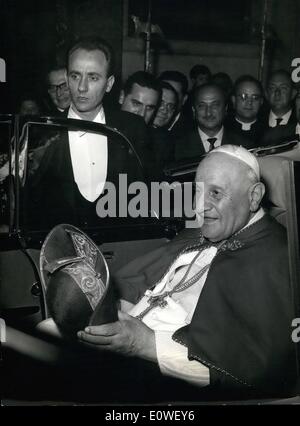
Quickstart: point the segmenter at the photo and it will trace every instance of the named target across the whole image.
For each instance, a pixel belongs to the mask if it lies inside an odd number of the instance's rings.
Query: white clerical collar
[[[244,122],[240,120],[236,117],[235,116],[235,120],[240,124],[241,124],[242,130],[245,131],[250,131],[251,129],[252,124],[254,124],[257,120],[255,119],[254,121],[250,122]]]
[[[212,138],[211,136],[208,136],[204,131],[203,132],[199,126],[198,127],[198,131],[205,150],[205,152],[209,152],[211,145],[207,140]],[[222,126],[218,133],[212,137],[214,138],[216,138],[214,145],[215,148],[221,145],[224,131],[224,127]]]
[[[295,131],[295,135],[296,134],[300,136],[300,124],[298,123],[297,123]]]
[[[292,113],[292,109],[282,116],[277,116],[271,109],[269,116],[269,127],[276,127],[277,125],[277,121],[276,121],[279,117],[281,120],[281,121],[279,125],[286,125],[288,122]]]

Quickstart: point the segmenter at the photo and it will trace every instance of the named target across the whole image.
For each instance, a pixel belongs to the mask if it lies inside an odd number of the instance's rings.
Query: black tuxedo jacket
[[[186,158],[190,158],[200,156],[205,154],[203,143],[201,139],[197,128],[195,128],[183,138],[177,141],[176,140],[175,153],[175,161],[180,160]],[[247,149],[254,148],[254,144],[251,140],[247,139],[242,136],[238,134],[233,132],[227,128],[224,127],[224,131],[221,144],[223,145],[227,144],[240,145]]]
[[[39,167],[30,177],[28,185],[31,211],[27,221],[35,227],[49,228],[59,223],[70,223],[79,226],[94,226],[99,220],[96,214],[96,204],[99,199],[92,203],[83,198],[75,183],[69,146],[68,131],[61,131],[55,136],[51,135],[52,139],[39,162]],[[128,183],[136,180],[143,181],[145,177],[133,150],[129,149],[127,144],[118,142],[117,139],[108,137],[108,161],[107,182],[111,182],[115,185],[118,199],[119,174],[126,174]],[[107,125],[121,131],[131,142],[135,150],[141,155],[144,146],[147,142],[143,131],[144,127],[140,123],[140,118],[129,113],[113,112],[105,111]]]

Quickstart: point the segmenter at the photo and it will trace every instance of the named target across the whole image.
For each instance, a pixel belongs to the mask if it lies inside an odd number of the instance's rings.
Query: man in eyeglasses
[[[261,83],[256,79],[250,75],[243,75],[237,79],[234,85],[233,93],[231,98],[234,111],[226,120],[225,125],[232,130],[250,139],[254,142],[255,146],[259,146],[259,141],[262,136],[264,129],[263,123],[258,119],[258,115],[263,102],[263,89]]]
[[[70,93],[67,82],[67,73],[65,67],[59,64],[54,64],[49,70],[47,75],[48,91],[49,96],[53,105],[52,111],[56,113],[60,114],[64,112],[70,106],[71,100]]]
[[[177,111],[179,99],[177,92],[169,83],[163,81],[161,82],[162,94],[162,98],[153,122],[153,125],[151,131],[154,160],[157,167],[157,172],[161,173],[165,164],[172,162],[174,158],[175,143],[170,130],[170,125]]]

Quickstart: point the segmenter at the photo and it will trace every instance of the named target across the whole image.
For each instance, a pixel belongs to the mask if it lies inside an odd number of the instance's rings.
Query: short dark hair
[[[108,76],[113,75],[114,71],[114,55],[113,50],[109,43],[105,40],[98,37],[85,37],[87,38],[82,38],[73,43],[69,49],[67,55],[67,69],[68,67],[68,62],[71,55],[75,50],[82,49],[88,51],[92,51],[97,50],[101,51],[105,56],[108,63]]]
[[[161,85],[162,90],[165,89],[170,91],[175,95],[176,103],[177,105],[178,103],[178,94],[177,92],[172,85],[167,82],[163,81],[162,80]]]
[[[188,80],[186,76],[182,73],[178,71],[174,70],[168,70],[163,72],[162,72],[159,77],[159,80],[162,81],[164,80],[173,81],[177,82],[181,84],[183,94],[186,94],[188,90]]]
[[[195,101],[200,91],[202,91],[208,88],[210,88],[218,90],[222,96],[225,104],[227,103],[227,99],[223,89],[217,84],[215,83],[204,83],[206,84],[196,87],[193,93],[193,97],[192,102],[193,100],[193,106],[195,103]]]
[[[125,83],[123,88],[124,94],[125,96],[129,94],[131,91],[134,84],[138,84],[139,86],[148,88],[153,90],[159,93],[159,97],[161,97],[161,82],[156,79],[153,75],[145,71],[138,71],[129,76]]]
[[[191,69],[189,73],[190,79],[196,79],[198,75],[206,75],[209,77],[211,77],[211,72],[209,68],[206,65],[196,64]]]
[[[246,75],[246,74],[237,78],[234,84],[233,89],[233,93],[236,93],[238,88],[240,84],[249,82],[257,85],[262,95],[263,93],[263,88],[261,82],[257,79],[251,75]]]

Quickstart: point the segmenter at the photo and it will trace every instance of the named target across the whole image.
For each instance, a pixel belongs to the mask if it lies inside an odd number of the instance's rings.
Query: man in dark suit
[[[284,126],[288,124],[296,124],[296,119],[295,112],[293,108],[293,102],[296,95],[296,90],[290,75],[286,70],[277,70],[271,74],[267,84],[266,95],[270,108],[262,115],[261,120],[264,122],[265,130],[278,126]]]
[[[146,124],[151,124],[153,120],[161,99],[161,86],[157,79],[150,73],[143,71],[138,71],[129,76],[129,77],[125,83],[123,88],[120,93],[119,102],[121,106],[121,110],[124,111],[130,112],[143,118]]]
[[[259,146],[264,130],[263,123],[258,118],[259,111],[263,102],[263,89],[261,83],[251,75],[243,75],[235,81],[233,92],[231,99],[234,110],[233,113],[228,116],[225,121],[225,126],[236,133],[237,133],[252,140],[255,146]]]
[[[71,100],[70,93],[67,81],[67,71],[65,65],[55,62],[49,67],[46,78],[48,94],[52,105],[49,105],[49,113],[52,115],[62,116],[63,112],[68,110]]]
[[[178,96],[176,91],[168,82],[161,82],[162,92],[162,98],[153,122],[151,130],[152,141],[151,145],[153,149],[153,153],[156,167],[157,167],[158,175],[162,175],[161,174],[165,165],[172,162],[174,159],[174,152],[175,146],[174,141],[168,128],[173,119],[174,115],[177,112]]]
[[[42,226],[54,225],[63,222],[68,222],[82,226],[93,225],[99,220],[96,214],[97,202],[107,187],[107,182],[111,182],[118,188],[119,174],[131,174],[127,180],[141,180],[141,174],[137,161],[132,152],[135,148],[142,150],[143,141],[134,142],[132,147],[102,135],[92,133],[75,131],[66,131],[53,138],[45,144],[46,148],[38,165],[31,178],[32,200],[39,210],[33,220]],[[117,129],[129,136],[136,135],[136,130],[140,124],[139,118],[125,113],[104,110],[102,102],[105,94],[109,92],[114,84],[113,65],[113,54],[111,48],[105,41],[95,38],[88,38],[78,41],[70,50],[68,56],[68,81],[71,97],[71,104],[67,114],[68,118],[91,121],[104,124]]]
[[[183,108],[188,96],[188,81],[185,75],[179,71],[173,70],[168,70],[161,73],[159,80],[169,83],[176,91],[178,96],[178,100],[177,109],[172,120],[169,125],[168,129],[170,133],[170,135],[174,140],[183,136],[191,128],[193,120],[191,114],[186,114]]]
[[[194,94],[193,109],[197,125],[193,130],[182,138],[176,141],[175,156],[175,160],[180,160],[185,158],[198,157],[218,146],[226,144],[241,145],[248,149],[254,147],[252,141],[248,140],[226,128],[223,125],[227,107],[225,100],[225,96],[221,88],[217,85],[208,83],[196,89]]]

